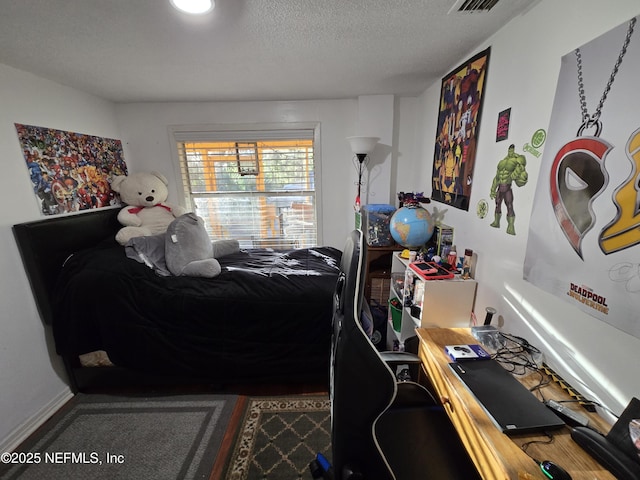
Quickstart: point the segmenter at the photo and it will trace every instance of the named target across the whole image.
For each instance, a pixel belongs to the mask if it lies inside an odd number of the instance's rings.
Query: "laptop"
[[[550,430],[562,427],[566,424],[539,400],[521,383],[506,370],[496,360],[449,363],[452,369],[476,398],[503,433],[510,435]]]

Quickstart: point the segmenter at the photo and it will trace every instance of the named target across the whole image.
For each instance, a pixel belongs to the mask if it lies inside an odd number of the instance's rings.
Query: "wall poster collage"
[[[120,140],[106,138],[36,126],[15,124],[21,147],[36,197],[43,215],[47,216],[120,205],[119,197],[111,188],[111,179],[116,175],[127,175],[127,169]]]
[[[640,75],[640,30],[634,18],[562,57],[561,66],[532,212],[524,268],[524,278],[536,286],[561,298],[586,313],[640,339],[640,124],[638,86]]]

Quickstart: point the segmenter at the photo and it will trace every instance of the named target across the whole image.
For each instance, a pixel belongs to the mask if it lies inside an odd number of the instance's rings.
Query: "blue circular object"
[[[405,248],[414,249],[422,247],[432,237],[434,229],[434,224],[431,215],[427,210],[420,206],[403,206],[394,213],[390,220],[390,231],[391,235],[396,242]]]

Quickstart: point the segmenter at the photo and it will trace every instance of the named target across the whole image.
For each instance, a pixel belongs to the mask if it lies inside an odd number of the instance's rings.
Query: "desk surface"
[[[467,328],[418,328],[417,332],[420,339],[419,355],[431,382],[477,468],[484,479],[533,479],[548,480],[531,458],[553,461],[568,471],[574,480],[611,479],[615,478],[571,439],[569,429],[565,427],[552,431],[553,443],[531,443],[525,453],[520,446],[533,441],[548,442],[548,437],[543,434],[506,435],[501,432],[473,395],[458,378],[448,365],[451,360],[444,351],[444,345],[477,343]],[[546,399],[571,399],[557,384],[552,382],[540,390]],[[596,414],[591,414],[577,405],[578,411],[589,416],[591,423],[600,431],[607,432],[610,426]],[[538,374],[517,378],[528,387],[538,385],[540,378]]]

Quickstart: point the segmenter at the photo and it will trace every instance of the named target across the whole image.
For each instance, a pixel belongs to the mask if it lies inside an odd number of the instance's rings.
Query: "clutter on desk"
[[[451,359],[457,362],[461,361],[480,360],[487,360],[491,358],[491,356],[480,344],[466,344],[462,345],[445,345],[445,351]]]
[[[455,271],[447,269],[448,265],[440,264],[433,262],[427,262],[417,261],[409,264],[410,269],[412,270],[424,280],[435,280],[452,279],[455,275]]]
[[[479,342],[494,353],[504,346],[504,340],[497,327],[490,325],[483,325],[479,326],[471,326],[471,335]]]
[[[454,228],[450,226],[443,224],[437,224],[435,227],[433,236],[436,249],[434,253],[435,255],[439,255],[442,258],[446,258],[451,249],[453,245],[454,235]]]
[[[525,375],[529,373],[537,371],[542,365],[544,361],[544,355],[537,347],[528,342],[525,338],[515,335],[503,332],[499,332],[500,342],[503,345],[494,352],[493,358],[502,364],[508,370],[515,375]]]
[[[473,250],[471,249],[465,249],[465,254],[463,262],[462,271],[462,278],[466,279],[471,278],[471,267],[473,254]]]
[[[453,270],[457,269],[458,260],[457,256],[457,252],[455,246],[453,246],[449,252],[447,258],[447,262],[446,262]]]

